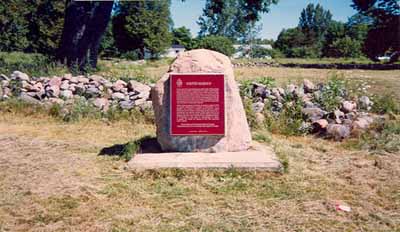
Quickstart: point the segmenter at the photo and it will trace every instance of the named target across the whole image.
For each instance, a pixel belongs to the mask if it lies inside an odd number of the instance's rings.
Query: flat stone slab
[[[136,154],[132,160],[128,164],[128,168],[135,170],[157,169],[168,168],[200,169],[225,169],[232,168],[270,171],[274,172],[278,172],[282,171],[282,165],[271,148],[259,146],[250,150],[237,152],[199,153],[192,152],[188,153],[175,152],[173,153],[150,153]]]

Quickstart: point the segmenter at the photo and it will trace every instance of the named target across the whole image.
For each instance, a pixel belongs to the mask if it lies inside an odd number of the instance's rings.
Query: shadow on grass
[[[121,158],[123,158],[128,161],[136,154],[139,153],[157,153],[161,152],[161,147],[156,138],[150,136],[146,136],[136,140],[123,144],[116,144],[109,147],[102,148],[99,153],[98,155],[101,156],[117,156]]]

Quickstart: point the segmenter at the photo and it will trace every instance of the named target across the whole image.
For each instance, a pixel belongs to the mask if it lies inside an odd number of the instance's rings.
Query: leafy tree
[[[179,44],[185,46],[186,49],[192,49],[193,45],[192,36],[190,31],[191,30],[185,27],[180,27],[178,28],[174,28],[172,31],[173,38],[172,39],[172,44]]]
[[[99,54],[104,57],[111,57],[120,56],[119,51],[116,46],[115,43],[113,32],[113,27],[111,22],[110,22],[102,38],[99,49]]]
[[[297,27],[296,28],[284,29],[282,30],[278,36],[277,40],[275,43],[275,48],[279,49],[285,56],[289,57],[293,57],[295,56],[293,50],[295,48],[300,47],[304,47],[306,44],[306,38],[302,30]],[[296,57],[298,53],[299,54],[300,53],[296,52]]]
[[[27,38],[27,35],[29,31],[28,27],[28,23],[24,17],[29,11],[26,7],[21,7],[22,0],[12,0],[8,1],[0,1],[0,51],[22,51],[29,46],[29,42]]]
[[[150,51],[153,56],[156,56],[165,50],[169,45],[170,47],[172,37],[169,31],[170,23],[171,25],[169,6],[170,8],[170,1],[137,1],[133,2],[120,2],[119,8],[113,20],[113,31],[115,38],[116,46],[122,51],[129,51],[139,49],[141,53],[142,59],[146,48]]]
[[[232,41],[228,38],[221,36],[207,36],[202,38],[201,38],[198,43],[197,48],[201,48],[213,50],[224,54],[228,56],[230,56],[234,53],[235,49],[234,49]]]
[[[332,21],[332,15],[330,11],[325,9],[319,4],[316,5],[312,4],[308,4],[306,8],[302,10],[298,26],[302,31],[306,37],[309,45],[313,45],[321,43],[326,32],[328,28]]]
[[[247,36],[245,35],[253,29],[256,25],[254,24],[259,20],[260,16],[259,13],[266,13],[270,11],[270,5],[278,3],[278,0],[207,0],[202,16],[199,18],[198,23],[200,27],[199,37],[203,37],[209,35],[216,35],[228,37],[232,40],[240,40]]]
[[[49,0],[37,1],[31,0],[27,1],[19,0],[13,0],[9,1],[4,1],[0,2],[0,51],[20,51],[42,53],[48,55],[54,55],[58,45],[61,34],[63,24],[65,4],[60,1],[53,1]]]
[[[334,41],[333,42],[330,46],[330,54],[328,54],[332,57],[339,57],[356,58],[361,56],[362,54],[361,50],[362,46],[361,41],[355,40],[349,37],[350,36],[345,36],[344,38],[340,38]]]
[[[364,45],[367,56],[371,59],[377,61],[377,57],[391,51],[393,54],[391,61],[398,60],[400,55],[400,6],[398,0],[353,0],[352,7],[358,11],[361,14],[374,20],[372,27],[368,32],[367,38]]]

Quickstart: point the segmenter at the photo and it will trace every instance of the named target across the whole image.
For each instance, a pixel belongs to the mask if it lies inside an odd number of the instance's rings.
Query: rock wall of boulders
[[[9,78],[5,74],[0,75],[0,99],[6,99],[12,97],[16,97],[24,101],[37,104],[57,104],[62,105],[72,103],[74,100],[84,98],[92,103],[96,107],[102,111],[106,111],[111,107],[119,106],[122,109],[130,110],[135,107],[151,107],[150,90],[151,86],[132,80],[127,82],[120,80],[112,82],[98,75],[82,76],[74,76],[70,74],[66,74],[62,76],[44,77],[34,78],[30,77],[26,74],[19,71],[14,71]]]
[[[265,85],[253,81],[250,96],[252,103],[252,109],[255,114],[255,117],[259,124],[265,122],[265,108],[268,106],[267,112],[271,112],[272,117],[280,118],[285,105],[288,106],[295,104],[300,104],[303,123],[300,127],[299,130],[317,134],[321,136],[342,140],[352,135],[358,134],[369,128],[374,121],[383,117],[369,113],[373,104],[369,97],[364,95],[356,99],[346,99],[346,94],[339,98],[340,104],[336,109],[329,111],[325,109],[321,104],[319,98],[324,91],[329,91],[329,86],[328,88],[321,83],[317,85],[308,80],[304,80],[303,84],[299,85],[290,84],[283,88],[271,88]]]
[[[15,71],[9,76],[0,74],[0,100],[15,97],[30,103],[47,105],[58,104],[62,106],[67,106],[73,104],[75,100],[83,98],[100,110],[105,112],[112,107],[118,107],[124,110],[129,110],[137,107],[141,109],[152,109],[150,94],[151,86],[132,80],[126,82],[122,80],[110,81],[98,75],[82,76],[75,76],[68,74],[61,76],[33,78],[22,72]],[[369,113],[373,103],[368,96],[361,96],[357,99],[351,99],[341,98],[340,105],[337,109],[329,111],[322,106],[318,98],[326,89],[322,83],[316,85],[308,80],[304,80],[303,84],[299,85],[289,84],[284,88],[270,87],[256,82],[252,83],[250,96],[252,103],[252,109],[258,122],[263,122],[266,116],[265,111],[269,112],[275,117],[279,117],[285,104],[294,104],[293,99],[300,100],[304,119],[303,123],[299,129],[339,140],[346,138],[353,134],[358,134],[370,127],[373,122],[382,117]]]

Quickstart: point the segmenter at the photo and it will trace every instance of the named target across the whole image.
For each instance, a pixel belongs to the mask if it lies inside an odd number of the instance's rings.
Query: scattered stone
[[[83,76],[78,76],[77,78],[79,83],[86,84],[90,83],[89,82],[89,79]]]
[[[319,108],[315,107],[313,108],[304,108],[302,109],[302,113],[308,117],[311,121],[311,122],[316,121],[322,118],[323,118],[326,113],[326,112]]]
[[[49,86],[55,86],[60,87],[62,83],[62,78],[60,77],[54,77],[50,79],[48,83]]]
[[[372,106],[373,106],[373,102],[368,98],[370,97],[365,96],[361,96],[359,99],[359,104],[360,108],[368,111],[371,110]]]
[[[32,104],[41,104],[41,102],[33,97],[29,95],[26,93],[22,92],[18,98],[22,101]]]
[[[257,102],[252,104],[252,108],[253,112],[257,113],[261,113],[264,109],[265,104],[261,102]]]
[[[326,129],[329,123],[328,122],[326,119],[320,119],[313,122],[313,127],[317,129],[317,131],[321,130],[322,129]]]
[[[126,101],[121,101],[119,104],[122,109],[127,110],[133,109],[135,106],[135,102],[128,100],[124,100]]]
[[[112,94],[112,99],[117,100],[121,100],[125,99],[125,95],[122,93],[116,92]]]
[[[357,106],[357,104],[355,102],[351,101],[345,101],[343,102],[342,103],[342,108],[343,112],[348,113],[353,111],[356,110]]]
[[[310,81],[308,79],[304,79],[303,84],[304,88],[304,92],[307,93],[312,93],[316,88],[314,84]]]
[[[104,98],[97,98],[93,101],[93,105],[99,109],[103,111],[108,111],[109,107],[109,103],[108,99]]]
[[[28,75],[22,72],[18,71],[14,71],[11,75],[11,79],[14,80],[25,81],[29,81],[30,79]]]
[[[68,90],[69,88],[69,84],[67,80],[65,81],[63,81],[60,87],[61,90]]]
[[[112,89],[117,92],[119,92],[124,89],[127,85],[127,83],[126,82],[122,80],[119,80],[117,81],[113,84]]]
[[[67,90],[62,90],[64,91],[60,91],[60,97],[67,99],[73,98],[74,96],[72,92],[73,91]]]
[[[339,124],[329,124],[327,127],[327,135],[332,138],[338,141],[342,140],[349,137],[350,135],[350,129],[348,126]]]

